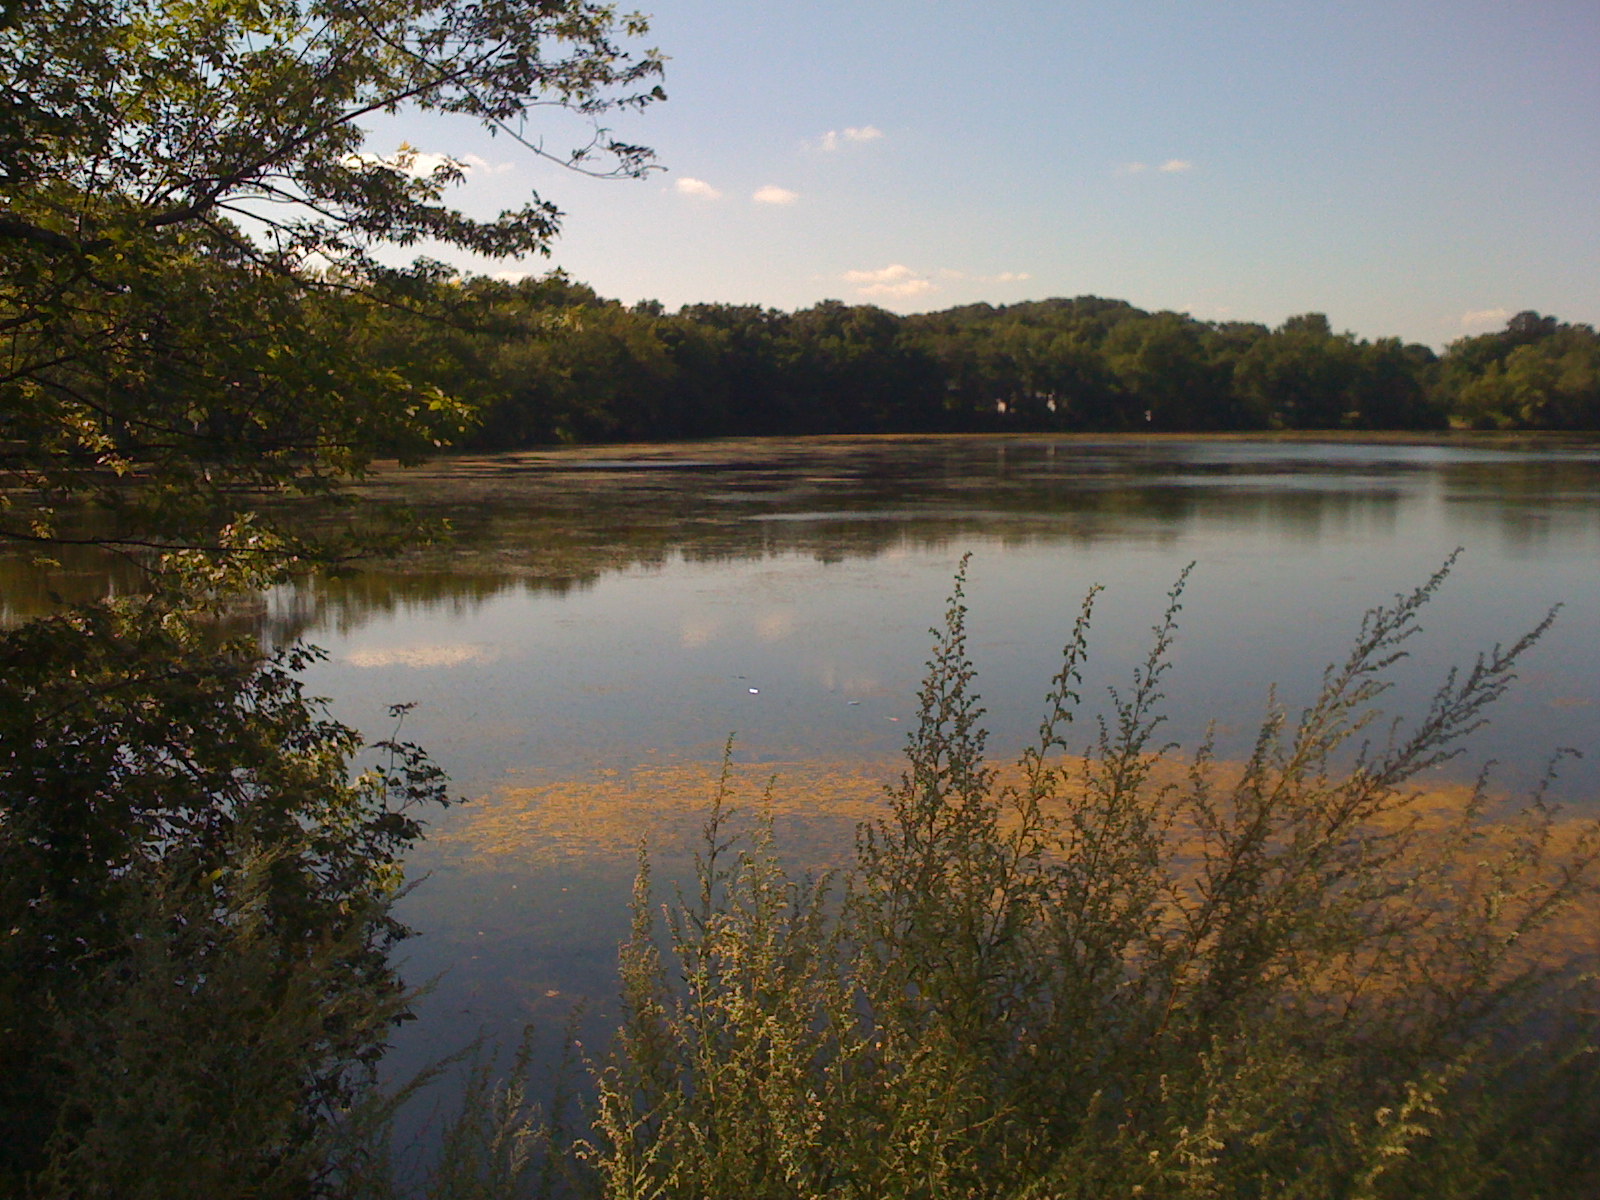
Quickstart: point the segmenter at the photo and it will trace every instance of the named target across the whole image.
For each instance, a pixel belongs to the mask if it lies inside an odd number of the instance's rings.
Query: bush
[[[399,856],[421,833],[414,806],[443,799],[441,776],[413,746],[384,742],[379,763],[352,780],[349,767],[362,744],[356,733],[325,718],[293,677],[307,651],[263,658],[252,639],[227,640],[204,613],[141,600],[80,608],[0,634],[0,1109],[0,1190],[9,1195],[134,1196],[239,1195],[305,1197],[346,1191],[374,1143],[351,1135],[351,1117],[407,999],[389,952],[405,931],[389,910],[400,879]]]
[[[1563,1196],[1600,1193],[1600,1135],[1592,991],[1570,957],[1541,942],[1564,909],[1595,897],[1596,830],[1561,823],[1539,793],[1514,817],[1491,816],[1484,779],[1448,816],[1429,808],[1413,781],[1453,755],[1512,681],[1514,664],[1549,624],[1449,675],[1414,725],[1380,727],[1376,704],[1444,569],[1420,589],[1368,614],[1347,661],[1326,671],[1320,697],[1294,721],[1274,701],[1248,759],[1229,768],[1204,744],[1180,762],[1159,739],[1161,698],[1183,581],[1130,688],[1113,696],[1083,757],[1067,755],[1094,597],[1087,597],[1048,701],[1039,739],[1008,779],[987,762],[959,579],[922,688],[920,721],[886,817],[860,831],[854,868],[839,878],[793,878],[781,867],[766,824],[744,840],[731,835],[726,785],[715,799],[698,864],[698,895],[668,906],[664,941],[642,859],[632,936],[621,954],[625,1023],[603,1068],[589,1156],[607,1197],[1214,1197]]]

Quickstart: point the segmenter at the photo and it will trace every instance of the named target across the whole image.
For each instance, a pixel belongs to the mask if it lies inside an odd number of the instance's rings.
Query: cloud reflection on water
[[[399,666],[421,669],[438,669],[469,665],[480,665],[495,661],[501,654],[496,648],[474,643],[415,643],[395,646],[358,647],[346,653],[342,661],[357,668],[380,668]]]

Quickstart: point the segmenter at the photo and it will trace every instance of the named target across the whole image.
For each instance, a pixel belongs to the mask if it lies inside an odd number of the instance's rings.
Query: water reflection
[[[425,520],[448,525],[448,535],[393,559],[276,592],[260,610],[263,632],[277,642],[320,628],[348,632],[374,618],[426,607],[464,616],[501,593],[566,595],[591,586],[609,571],[802,555],[824,563],[896,552],[935,551],[975,534],[1006,548],[1049,542],[1082,549],[1108,543],[1170,545],[1196,526],[1305,541],[1366,531],[1390,533],[1408,507],[1441,503],[1468,534],[1491,532],[1509,549],[1530,553],[1554,539],[1594,538],[1600,529],[1600,462],[1593,453],[1465,451],[1449,447],[1212,441],[1015,438],[833,438],[536,453],[453,460],[379,477],[361,491],[379,505],[404,503]],[[137,562],[81,547],[67,547],[57,568],[39,569],[20,554],[0,555],[0,620],[15,622],[57,605],[139,587]]]
[[[137,594],[148,581],[146,570],[136,558],[115,554],[94,547],[70,545],[51,549],[50,562],[40,561],[46,557],[33,547],[0,549],[0,625],[9,626],[67,605],[91,602],[110,596]]]
[[[1171,547],[1195,529],[1246,536],[1254,532],[1305,544],[1327,537],[1392,536],[1408,509],[1448,504],[1467,541],[1491,531],[1505,547],[1528,554],[1553,539],[1594,541],[1600,534],[1600,463],[1593,455],[1472,453],[1433,447],[1371,447],[1170,442],[1079,442],[969,439],[874,442],[839,440],[768,443],[760,459],[749,444],[690,448],[681,462],[659,449],[642,450],[637,460],[533,455],[474,461],[417,476],[405,494],[418,510],[451,523],[450,539],[353,578],[318,581],[277,599],[268,616],[273,637],[297,636],[314,627],[350,630],[372,618],[420,603],[462,613],[504,591],[562,595],[591,586],[608,572],[801,555],[823,564],[900,553],[936,553],[974,536],[1005,549],[1047,544],[1078,550],[1108,545]],[[387,496],[397,484],[387,480],[374,493]]]
[[[1246,751],[1272,681],[1292,713],[1314,693],[1322,664],[1341,656],[1363,608],[1421,582],[1456,545],[1468,547],[1387,707],[1415,713],[1449,665],[1527,628],[1554,602],[1569,606],[1477,750],[1504,760],[1508,784],[1527,783],[1556,745],[1594,745],[1600,652],[1600,454],[1470,451],[1434,446],[1113,439],[892,438],[746,442],[568,451],[450,461],[373,480],[367,497],[451,524],[448,538],[345,575],[312,579],[264,595],[249,618],[274,642],[307,636],[330,654],[307,678],[340,718],[386,734],[388,703],[418,701],[406,732],[432,749],[473,804],[442,817],[413,867],[433,875],[407,902],[416,978],[447,968],[414,1045],[422,1057],[486,1024],[503,1031],[529,1015],[554,1019],[574,995],[605,996],[625,915],[629,859],[641,835],[682,859],[730,729],[741,794],[756,797],[772,774],[781,832],[807,866],[838,859],[851,823],[870,812],[913,718],[916,680],[957,559],[973,549],[971,640],[997,751],[1008,754],[1028,739],[1082,591],[1106,583],[1082,693],[1095,703],[1143,656],[1166,590],[1186,562],[1197,561],[1171,678],[1170,735],[1191,745],[1213,724],[1223,755]],[[0,557],[0,620],[18,621],[58,602],[137,586],[136,570],[77,552],[49,571]],[[1581,806],[1600,794],[1600,763],[1570,766],[1563,796]]]

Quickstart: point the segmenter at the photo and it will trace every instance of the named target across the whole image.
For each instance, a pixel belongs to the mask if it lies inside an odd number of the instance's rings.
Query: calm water
[[[1460,770],[1493,756],[1507,785],[1526,784],[1556,746],[1594,747],[1600,723],[1600,454],[1580,452],[1510,453],[1418,446],[1167,441],[835,439],[556,453],[447,464],[378,485],[453,523],[454,537],[394,568],[270,595],[262,617],[273,637],[304,636],[329,652],[309,678],[338,716],[373,733],[387,732],[386,705],[414,701],[405,734],[428,745],[470,802],[443,815],[417,858],[405,915],[423,932],[409,947],[414,978],[443,974],[401,1049],[402,1063],[453,1046],[481,1027],[498,1036],[527,1019],[557,1023],[576,997],[592,996],[602,1024],[636,845],[648,839],[669,875],[681,866],[728,734],[746,796],[770,776],[780,830],[800,862],[839,861],[906,737],[923,660],[960,558],[969,551],[970,640],[997,754],[1015,753],[1038,724],[1041,700],[1084,592],[1101,583],[1085,696],[1091,707],[1142,658],[1172,582],[1193,562],[1168,691],[1171,739],[1190,744],[1213,722],[1224,757],[1247,746],[1272,683],[1292,710],[1312,697],[1322,666],[1343,654],[1364,609],[1420,584],[1457,547],[1464,549],[1389,700],[1396,715],[1414,711],[1447,669],[1564,605],[1558,626],[1526,660],[1519,685]],[[1600,809],[1600,762],[1564,769],[1563,798]]]

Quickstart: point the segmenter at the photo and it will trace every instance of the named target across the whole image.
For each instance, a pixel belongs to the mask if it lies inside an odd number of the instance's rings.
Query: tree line
[[[691,304],[669,314],[654,301],[625,306],[558,272],[513,283],[420,268],[406,309],[369,325],[363,351],[415,378],[424,376],[475,414],[460,443],[474,450],[508,450],[544,444],[734,436],[935,432],[1528,429],[1600,429],[1600,338],[1592,327],[1524,311],[1502,330],[1457,340],[1440,355],[1424,345],[1337,333],[1322,313],[1293,316],[1275,328],[1248,322],[1211,322],[1092,296],[995,306],[980,303],[911,317],[831,299],[794,313],[751,305]]]

